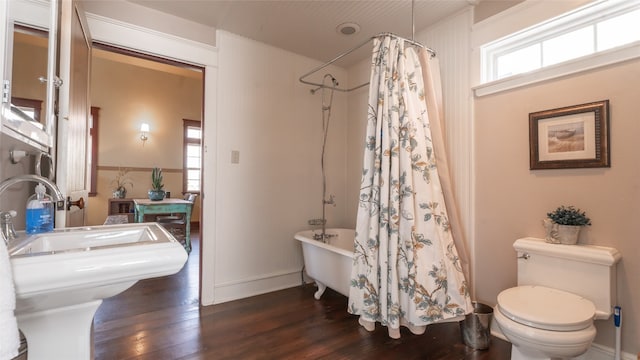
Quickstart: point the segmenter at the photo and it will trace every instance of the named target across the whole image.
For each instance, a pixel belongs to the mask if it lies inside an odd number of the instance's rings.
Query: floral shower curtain
[[[349,299],[349,312],[360,316],[359,321],[368,331],[374,330],[376,321],[388,327],[389,337],[400,338],[400,326],[407,326],[413,333],[422,334],[428,324],[456,319],[471,311],[472,307],[463,270],[449,226],[447,211],[436,165],[426,104],[422,72],[418,56],[412,47],[405,48],[403,40],[392,36],[374,39],[369,99],[369,109],[363,172],[357,219],[354,258]]]

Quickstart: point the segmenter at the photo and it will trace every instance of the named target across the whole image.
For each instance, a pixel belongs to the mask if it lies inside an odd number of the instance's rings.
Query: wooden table
[[[133,199],[135,210],[135,222],[139,223],[144,222],[144,216],[150,214],[166,214],[181,213],[185,214],[185,249],[189,254],[191,250],[190,231],[190,223],[192,207],[192,203],[188,201],[180,199],[169,198],[159,201],[152,201],[148,199]]]

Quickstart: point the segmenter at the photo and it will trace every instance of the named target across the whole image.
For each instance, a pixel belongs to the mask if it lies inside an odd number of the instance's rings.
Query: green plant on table
[[[158,168],[159,167],[154,167],[152,170],[152,175],[151,173],[152,181],[152,189],[156,191],[160,191],[164,189],[163,178],[162,169]]]

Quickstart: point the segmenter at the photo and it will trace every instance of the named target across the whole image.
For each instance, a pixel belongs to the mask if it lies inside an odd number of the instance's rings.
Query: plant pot
[[[545,228],[546,232],[545,240],[550,243],[559,244],[573,245],[577,243],[581,226],[567,225],[563,225],[555,223],[550,219],[548,218],[543,220],[543,224]]]
[[[127,192],[126,188],[121,188],[114,190],[112,194],[113,198],[119,199],[123,199],[126,198],[126,194]]]
[[[152,201],[160,201],[164,199],[165,195],[165,191],[163,190],[149,190],[148,193],[148,198]]]
[[[558,225],[558,234],[557,236],[561,244],[572,245],[576,244],[578,240],[579,234],[582,226],[566,225]]]

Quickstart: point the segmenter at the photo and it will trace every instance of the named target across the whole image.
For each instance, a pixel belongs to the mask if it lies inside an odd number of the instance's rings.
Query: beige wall
[[[112,182],[119,167],[132,169],[130,176],[134,184],[133,188],[128,191],[127,197],[147,197],[147,192],[151,185],[151,168],[157,166],[164,169],[165,190],[170,191],[173,197],[182,197],[183,118],[200,120],[202,111],[202,79],[177,75],[94,56],[92,60],[91,96],[92,106],[100,107],[99,126],[99,140],[97,196],[89,199],[87,224],[91,225],[102,224],[107,216],[108,199],[112,196]],[[139,125],[145,121],[150,127],[149,138],[144,145],[140,139]],[[194,220],[199,218],[199,205],[194,212]]]
[[[474,8],[474,22],[479,22],[490,17],[524,1],[525,0],[480,0]]]
[[[576,206],[586,211],[593,224],[580,239],[581,243],[615,247],[621,252],[623,258],[618,267],[618,303],[623,309],[623,351],[635,354],[640,350],[640,284],[637,279],[640,269],[640,248],[637,242],[640,226],[638,221],[640,192],[637,140],[640,135],[640,123],[638,119],[638,85],[640,81],[640,61],[637,60],[475,99],[475,184],[476,204],[475,253],[476,291],[478,300],[494,304],[500,290],[516,285],[516,259],[512,244],[515,239],[525,236],[545,237],[541,221],[547,212],[562,204]],[[611,167],[587,169],[529,170],[528,113],[537,111],[596,101],[610,99]],[[612,347],[614,343],[614,328],[611,320],[597,322],[598,334],[595,342]]]

